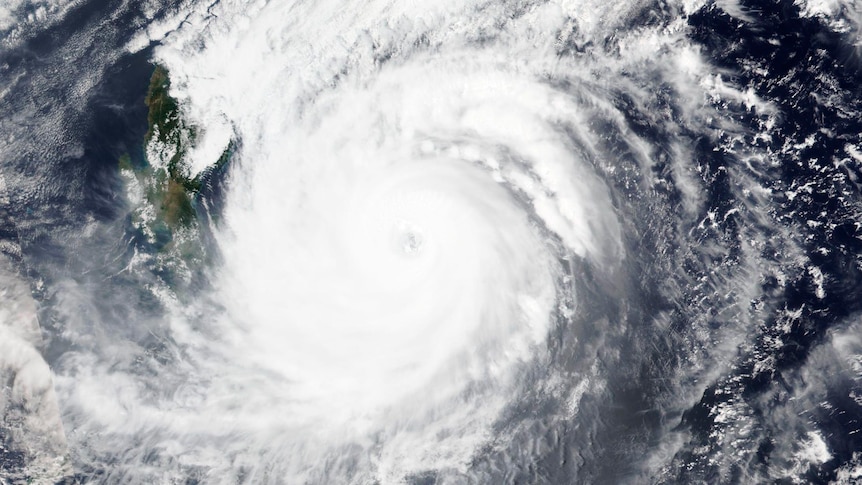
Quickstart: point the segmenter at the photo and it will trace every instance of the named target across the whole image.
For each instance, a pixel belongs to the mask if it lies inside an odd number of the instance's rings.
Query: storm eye
[[[403,235],[402,242],[402,249],[404,253],[409,255],[416,253],[420,251],[422,246],[422,238],[420,234],[413,232],[408,232]]]
[[[424,244],[424,238],[420,229],[412,224],[402,223],[395,228],[395,246],[397,251],[406,256],[416,256],[422,251]]]

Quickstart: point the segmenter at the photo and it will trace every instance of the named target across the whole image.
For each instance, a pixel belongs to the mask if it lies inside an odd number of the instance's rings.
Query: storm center
[[[421,252],[424,245],[424,238],[421,230],[417,227],[411,224],[405,223],[401,223],[396,227],[395,234],[395,246],[397,251],[406,256],[416,256]]]

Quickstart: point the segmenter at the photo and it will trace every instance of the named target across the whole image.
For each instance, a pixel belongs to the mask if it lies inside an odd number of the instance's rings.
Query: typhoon
[[[0,484],[307,484],[856,483],[862,475],[862,7],[856,0],[509,1],[295,0],[10,0],[0,5]]]

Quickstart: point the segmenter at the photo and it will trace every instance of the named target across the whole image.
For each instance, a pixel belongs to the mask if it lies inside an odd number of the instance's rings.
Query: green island
[[[167,71],[162,66],[157,66],[151,78],[145,102],[149,109],[148,116],[148,130],[145,137],[145,145],[150,146],[154,139],[159,143],[173,150],[173,154],[167,162],[165,170],[157,170],[154,175],[158,179],[146,196],[152,202],[156,202],[159,209],[158,219],[163,220],[169,227],[187,226],[193,222],[195,213],[192,203],[194,195],[198,193],[201,187],[200,175],[194,178],[188,176],[184,158],[198,136],[196,127],[190,126],[182,119],[177,102],[169,93],[170,81]]]
[[[131,206],[131,222],[158,251],[161,264],[166,267],[181,266],[188,269],[206,257],[202,242],[198,207],[202,189],[208,176],[229,162],[236,146],[232,141],[210,168],[201,173],[191,174],[188,157],[202,130],[185,120],[178,101],[170,93],[171,82],[168,71],[163,66],[155,66],[144,101],[148,108],[147,129],[142,145],[144,156],[134,159],[126,153],[118,159],[118,170],[126,185],[128,199]]]

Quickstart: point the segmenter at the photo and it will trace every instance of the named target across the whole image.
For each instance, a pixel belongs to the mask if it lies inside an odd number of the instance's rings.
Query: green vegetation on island
[[[209,169],[197,174],[191,174],[189,157],[201,132],[200,128],[191,124],[184,116],[179,101],[170,95],[170,76],[165,68],[157,66],[152,74],[144,101],[148,107],[147,130],[143,140],[143,157],[132,157],[127,154],[120,157],[118,167],[125,184],[128,201],[132,205],[131,223],[157,251],[156,264],[174,274],[187,274],[207,258],[202,240],[200,215],[198,210],[205,181],[213,172],[228,163],[235,149],[233,141],[228,145],[218,160],[214,160]]]
[[[148,156],[157,155],[168,159],[159,161],[163,168],[155,171],[155,182],[148,192],[148,197],[159,209],[159,218],[172,228],[179,226],[187,226],[194,221],[195,213],[192,200],[201,187],[200,174],[192,179],[188,170],[186,156],[197,136],[197,129],[187,124],[181,115],[177,101],[169,95],[170,81],[167,71],[158,65],[151,78],[145,102],[149,108],[148,119],[148,129],[145,139]],[[148,160],[151,167],[156,161]]]

